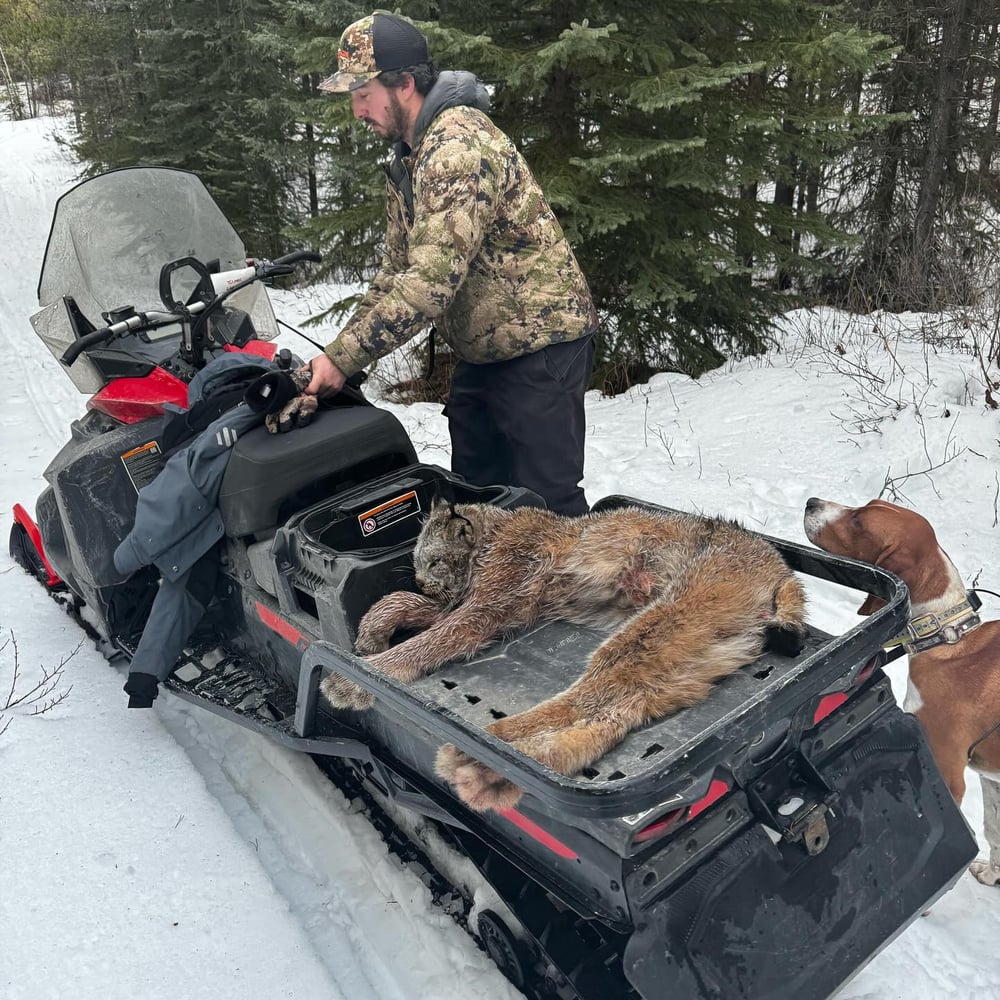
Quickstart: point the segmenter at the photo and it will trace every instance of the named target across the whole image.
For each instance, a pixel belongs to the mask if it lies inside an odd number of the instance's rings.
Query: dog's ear
[[[869,595],[858,610],[857,614],[867,616],[872,614],[876,611],[885,606],[886,602],[884,600],[873,595]]]
[[[858,615],[870,615],[886,605],[886,601],[873,595],[869,594],[866,599],[858,610]],[[884,567],[897,550],[898,546],[894,540],[880,551],[873,564],[877,567]],[[877,503],[887,503],[882,500]]]

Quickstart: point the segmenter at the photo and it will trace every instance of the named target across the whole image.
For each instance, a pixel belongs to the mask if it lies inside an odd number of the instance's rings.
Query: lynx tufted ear
[[[432,502],[432,507],[440,502],[447,502],[453,506],[456,502],[456,496],[452,483],[447,480],[435,480],[433,489]]]
[[[436,494],[431,497],[429,508],[426,516],[431,517],[436,515],[449,505],[446,501],[440,498]]]
[[[475,548],[480,532],[472,519],[457,511],[454,502],[449,502],[450,517],[446,527],[447,536],[456,542],[461,541],[470,548]]]

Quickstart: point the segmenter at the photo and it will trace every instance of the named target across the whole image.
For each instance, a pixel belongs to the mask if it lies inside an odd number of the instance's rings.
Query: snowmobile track
[[[401,868],[415,874],[429,891],[435,904],[467,932],[528,1000],[631,1000],[638,997],[621,972],[621,957],[626,940],[554,903],[547,893],[467,831],[429,819],[444,842],[471,860],[481,875],[516,916],[529,939],[515,939],[500,919],[498,935],[489,919],[499,919],[488,910],[488,920],[473,928],[468,921],[475,901],[445,877],[425,850],[396,825],[370,784],[375,770],[369,760],[312,753],[314,763],[350,802],[361,802],[361,810]],[[186,649],[183,661],[163,686],[184,700],[223,716],[238,715],[262,736],[301,750],[309,742],[293,732],[295,697],[250,662],[215,645]],[[119,636],[109,645],[83,616],[78,602],[57,591],[49,593],[95,644],[109,662],[131,655],[130,643]]]

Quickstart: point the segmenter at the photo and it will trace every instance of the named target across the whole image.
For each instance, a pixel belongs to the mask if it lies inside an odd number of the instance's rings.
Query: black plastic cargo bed
[[[593,1000],[616,996],[734,1000],[824,1000],[957,879],[976,850],[975,840],[940,777],[916,719],[899,710],[882,669],[884,644],[902,631],[910,611],[903,582],[881,569],[770,537],[797,573],[884,598],[886,606],[841,636],[810,628],[803,648],[794,658],[769,652],[716,685],[706,701],[634,731],[583,774],[570,777],[551,771],[485,731],[494,719],[526,709],[574,683],[605,633],[561,622],[546,623],[489,646],[468,662],[452,663],[408,686],[386,677],[350,652],[358,619],[378,596],[412,585],[412,549],[420,521],[446,472],[416,465],[312,507],[280,529],[271,553],[273,589],[246,610],[248,634],[266,646],[279,636],[290,653],[284,698],[239,662],[189,682],[179,675],[170,685],[195,701],[214,683],[211,707],[306,753],[351,759],[358,775],[396,805],[449,825],[532,938],[536,964],[558,968],[576,997]],[[446,741],[458,746],[526,790],[516,809],[473,813],[433,771],[437,749]],[[331,711],[320,704],[319,681],[328,670],[341,673],[376,694],[376,705],[365,712]],[[516,506],[531,499],[505,487],[486,495],[465,484],[451,483],[456,499]],[[567,944],[554,931],[570,913],[583,936]],[[633,504],[663,510],[627,497],[609,497],[597,509]]]
[[[810,627],[803,650],[795,658],[769,652],[716,685],[706,701],[636,730],[582,775],[570,778],[551,771],[484,731],[493,720],[527,709],[574,683],[606,633],[561,622],[550,622],[493,644],[468,661],[449,664],[411,685],[400,684],[370,668],[367,663],[332,643],[314,643],[304,658],[297,720],[304,735],[309,730],[319,676],[334,669],[374,692],[384,708],[442,741],[452,742],[564,813],[593,819],[628,816],[655,807],[699,798],[705,789],[692,785],[692,774],[704,775],[714,759],[731,767],[741,752],[774,753],[783,742],[794,745],[801,730],[812,724],[824,698],[841,698],[885,642],[902,631],[908,614],[908,594],[897,577],[871,566],[771,537],[793,569],[855,589],[879,594],[887,605],[840,637]],[[594,510],[604,510],[628,504],[663,510],[629,497],[607,497]]]

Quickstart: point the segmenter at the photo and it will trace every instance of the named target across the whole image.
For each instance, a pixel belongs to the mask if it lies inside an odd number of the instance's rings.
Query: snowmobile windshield
[[[106,324],[105,314],[131,305],[137,312],[164,311],[158,284],[163,265],[190,256],[207,265],[218,260],[218,271],[243,269],[247,260],[244,244],[196,174],[169,168],[139,167],[112,171],[80,183],[57,201],[38,286],[39,311],[30,318],[34,330],[57,359],[79,337]],[[234,292],[224,301],[224,310],[247,314],[257,339],[272,340],[279,331],[266,289],[257,281]],[[96,392],[105,381],[84,354],[69,369],[70,378],[81,392]],[[184,300],[185,271],[175,271],[170,290]],[[155,338],[180,337],[180,323],[157,329]]]
[[[104,325],[101,313],[129,305],[140,311],[164,309],[157,286],[162,265],[188,255],[207,263],[218,258],[221,271],[245,266],[246,247],[196,174],[173,169],[139,167],[116,170],[85,181],[62,196],[57,202],[38,287],[39,304],[46,307],[64,296],[71,297],[82,314],[96,326]]]

